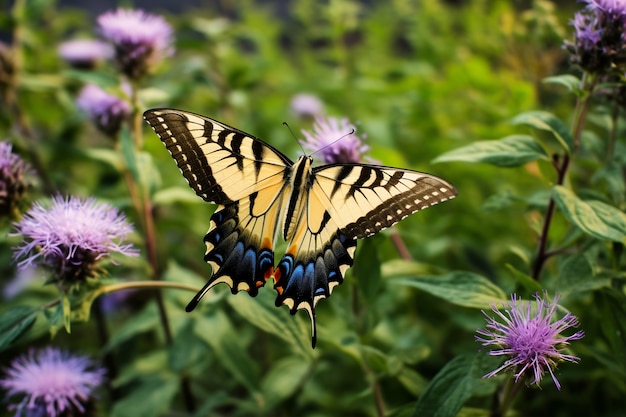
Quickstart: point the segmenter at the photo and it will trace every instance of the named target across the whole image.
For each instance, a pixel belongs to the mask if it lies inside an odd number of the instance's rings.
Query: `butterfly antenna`
[[[318,149],[309,156],[311,156],[315,155],[315,154],[324,150],[330,147],[339,141],[346,137],[354,134],[355,133],[355,129],[353,127],[349,132],[343,135],[337,139],[330,143]]]
[[[287,122],[283,122],[282,124],[287,128],[296,142],[297,142],[303,153],[303,154],[307,154],[306,153],[300,142],[295,135],[291,128]]]

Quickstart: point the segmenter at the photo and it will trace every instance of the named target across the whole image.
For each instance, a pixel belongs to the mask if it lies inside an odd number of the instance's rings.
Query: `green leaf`
[[[64,309],[62,300],[58,300],[60,301],[53,307],[44,310],[44,318],[45,316],[50,326],[49,330],[52,337],[54,337],[60,328],[64,327]]]
[[[62,293],[61,304],[62,302],[63,318],[63,324],[65,329],[68,334],[71,333],[71,305],[69,297],[66,293]]]
[[[597,201],[586,202],[578,198],[573,192],[562,186],[555,186],[553,189],[553,194],[556,203],[559,208],[570,221],[587,234],[601,240],[610,240],[623,243],[626,242],[626,214],[616,208],[604,203]]]
[[[120,147],[121,151],[126,167],[129,171],[136,182],[140,182],[140,177],[136,155],[134,142],[131,133],[126,124],[122,124],[120,130]]]
[[[103,347],[103,351],[107,352],[124,342],[133,338],[140,334],[156,328],[159,324],[159,317],[155,303],[148,303],[139,313],[135,313],[132,317],[125,321],[123,325],[117,329],[115,333],[113,333],[107,344]]]
[[[522,165],[528,162],[540,159],[549,159],[545,151],[531,136],[525,135],[511,135],[499,140],[495,140],[479,141],[443,154],[436,158],[433,163],[452,161],[477,162],[488,163],[496,166],[505,167],[514,167]]]
[[[305,360],[302,356],[298,355],[283,358],[275,362],[261,383],[261,387],[267,410],[270,410],[278,404],[289,397],[302,387],[307,378],[310,374],[313,366],[312,362]]]
[[[614,354],[615,364],[621,367],[621,372],[626,371],[626,351],[623,346],[626,346],[626,320],[623,319],[626,317],[626,296],[620,291],[610,288],[597,293],[595,306],[596,305],[601,318],[600,323],[602,332],[611,346],[611,350]]]
[[[379,294],[381,283],[381,275],[378,243],[381,241],[375,237],[363,241],[355,259],[352,275],[357,278],[359,285],[358,287],[369,304],[373,303]]]
[[[230,372],[233,377],[247,388],[251,393],[256,395],[259,391],[259,372],[256,360],[247,352],[230,320],[223,311],[217,310],[214,314],[197,321],[195,328],[195,333],[212,348],[215,355],[219,358],[222,365]],[[240,297],[231,297],[234,298],[247,298],[244,294],[240,294]]]
[[[569,74],[563,74],[561,75],[553,76],[544,78],[543,82],[547,84],[554,84],[561,85],[567,88],[571,92],[577,92],[580,90],[581,80],[577,77],[573,75]]]
[[[426,416],[435,417],[441,417],[456,416],[464,403],[471,397],[475,395],[486,395],[494,391],[498,385],[498,381],[494,379],[485,379],[481,377],[496,368],[502,359],[490,356],[483,352],[459,355],[444,366],[432,380],[418,400],[413,416],[418,417]]]
[[[245,319],[265,332],[275,335],[289,343],[296,352],[303,356],[311,357],[313,354],[311,347],[311,333],[298,317],[290,317],[286,308],[277,309],[274,303],[273,295],[268,292],[260,292],[256,298],[240,296],[236,297],[229,297],[228,301],[235,311]]]
[[[512,121],[513,124],[525,124],[540,130],[548,131],[556,138],[564,149],[569,153],[573,148],[573,139],[567,126],[559,119],[554,115],[548,112],[542,111],[530,111],[516,116]]]
[[[170,205],[176,203],[204,203],[204,201],[200,198],[188,187],[181,187],[177,186],[157,190],[152,198],[155,205]]]
[[[181,327],[177,330],[172,343],[168,348],[168,357],[169,369],[179,374],[187,370],[192,368],[205,359],[207,348],[206,344],[195,334],[194,330],[196,323],[196,319],[187,319]]]
[[[507,269],[511,272],[512,275],[519,283],[532,292],[536,292],[541,290],[542,288],[541,284],[530,276],[523,272],[518,270],[512,265],[507,263],[506,265]]]
[[[506,301],[506,295],[501,289],[486,278],[475,273],[462,271],[455,271],[450,273],[438,276],[419,276],[398,278],[391,281],[394,284],[415,287],[434,295],[454,304],[466,307],[475,308],[487,308],[492,304]],[[398,276],[406,276],[405,272]]]
[[[120,81],[119,78],[112,74],[94,71],[93,70],[85,71],[71,69],[67,69],[61,74],[66,77],[74,80],[79,81],[84,84],[94,84],[98,86],[103,88],[112,87],[116,87],[120,85]]]
[[[17,305],[6,310],[0,315],[0,350],[2,350],[9,346],[32,327],[36,319],[39,309],[35,307],[21,305]]]
[[[179,383],[177,378],[167,377],[159,375],[151,375],[142,378],[132,384],[132,391],[123,398],[114,404],[111,414],[112,417],[125,417],[129,416],[138,417],[152,417],[162,415],[171,410],[171,404],[176,394],[179,390]]]

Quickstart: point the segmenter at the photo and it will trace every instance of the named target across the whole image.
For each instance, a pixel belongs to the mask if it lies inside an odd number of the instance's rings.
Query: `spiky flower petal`
[[[476,339],[484,346],[494,346],[500,349],[489,351],[489,355],[509,357],[502,366],[484,376],[486,378],[491,377],[501,372],[513,371],[516,383],[522,376],[528,375],[531,384],[538,386],[546,370],[549,372],[556,386],[560,391],[560,385],[552,370],[562,361],[578,362],[580,358],[561,353],[562,349],[569,345],[570,341],[581,339],[584,335],[584,331],[578,331],[569,336],[560,336],[564,331],[579,324],[578,319],[569,312],[562,318],[556,321],[555,314],[557,309],[558,295],[551,301],[535,295],[537,307],[534,312],[531,303],[523,303],[514,293],[507,305],[503,304],[502,308],[507,307],[504,313],[500,312],[494,304],[492,310],[501,321],[489,316],[483,311],[487,322],[486,329],[478,329]]]
[[[129,244],[123,243],[127,236],[133,229],[123,214],[113,207],[107,204],[100,203],[93,199],[67,198],[56,196],[49,208],[37,203],[15,226],[17,231],[14,235],[21,235],[25,239],[14,251],[14,259],[18,260],[18,268],[24,268],[33,264],[42,266],[52,271],[56,280],[62,283],[70,284],[82,281],[97,274],[97,262],[115,252],[129,256],[137,255],[137,251]]]
[[[301,93],[293,96],[293,97],[290,103],[291,110],[298,116],[304,118],[312,118],[321,117],[324,111],[324,106],[321,100],[316,96],[311,94]]]
[[[163,58],[172,54],[173,31],[171,26],[161,17],[141,10],[127,9],[120,8],[115,11],[108,12],[98,17],[99,31],[105,39],[112,43],[115,51],[115,58],[122,72],[132,78],[138,78],[150,72]]]
[[[71,415],[81,415],[85,412],[87,402],[92,399],[94,389],[101,385],[104,380],[105,370],[95,366],[89,358],[75,355],[50,347],[37,352],[31,350],[28,355],[24,355],[14,360],[5,370],[5,375],[0,381],[0,386],[7,391],[7,396],[24,395],[19,403],[10,405],[8,409],[17,410],[16,416],[40,416],[53,417]]]
[[[302,132],[306,139],[300,141],[304,148],[312,152],[319,152],[324,163],[358,163],[362,161],[362,154],[370,148],[362,143],[362,139],[354,133],[356,129],[348,120],[347,118],[339,119],[332,117],[325,118],[317,117],[313,127],[313,133],[303,130]]]

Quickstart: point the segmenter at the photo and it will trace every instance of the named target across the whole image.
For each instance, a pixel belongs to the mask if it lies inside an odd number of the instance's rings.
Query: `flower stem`
[[[153,281],[160,281],[162,272],[159,262],[157,251],[153,207],[146,184],[137,183],[135,187],[131,187],[131,195],[133,189],[138,194],[141,201],[137,201],[137,195],[133,195],[135,209],[138,214],[143,220],[143,227],[144,239],[148,261],[150,265],[151,277]],[[132,113],[131,126],[135,148],[135,152],[139,152],[142,148],[143,144],[142,125],[142,114],[140,110],[139,94],[139,86],[137,80],[131,80],[132,91],[131,96]],[[173,336],[162,293],[161,291],[155,291],[154,294],[157,305],[159,317],[164,334],[166,343],[170,347],[173,343]],[[190,379],[186,376],[183,376],[180,381],[181,385],[181,392],[183,396],[187,411],[191,412],[195,411],[195,401],[191,391]]]
[[[571,160],[571,155],[574,155],[580,146],[580,138],[586,119],[589,101],[596,83],[595,77],[585,73],[581,81],[580,94],[577,99],[571,129],[571,133],[573,140],[573,148],[560,159],[557,154],[554,159],[557,176],[556,185],[564,185]],[[532,276],[534,280],[539,280],[545,261],[549,258],[547,247],[549,232],[555,208],[555,200],[551,195],[546,212],[532,270]]]

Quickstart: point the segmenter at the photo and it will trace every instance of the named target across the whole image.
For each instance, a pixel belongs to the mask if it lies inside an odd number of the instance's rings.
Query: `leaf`
[[[541,284],[530,276],[523,272],[518,270],[512,265],[507,263],[506,266],[511,273],[514,278],[527,289],[532,292],[536,292],[541,290],[542,288]]]
[[[24,333],[30,329],[36,320],[39,309],[36,307],[22,305],[18,305],[5,310],[0,316],[0,350],[4,349],[20,338]]]
[[[270,410],[278,404],[289,397],[302,387],[307,378],[310,374],[313,366],[312,362],[305,360],[301,355],[289,356],[276,361],[263,380],[261,384],[261,389],[266,405],[267,410]]]
[[[410,286],[420,289],[454,304],[466,307],[483,309],[488,307],[492,304],[506,301],[506,295],[501,289],[486,278],[474,273],[462,271],[455,271],[450,273],[438,276],[416,276],[408,278],[400,278],[392,280],[392,284]]]
[[[495,140],[479,141],[443,154],[436,158],[433,163],[452,161],[478,162],[487,163],[502,167],[516,167],[535,160],[542,159],[549,159],[545,151],[531,136],[525,135],[511,135],[499,140]]]
[[[156,191],[153,197],[153,201],[155,205],[170,205],[176,203],[200,203],[204,204],[204,201],[197,196],[189,187],[180,187],[176,186],[174,187],[164,188]]]
[[[290,317],[285,308],[277,309],[272,296],[269,292],[260,292],[256,298],[246,297],[241,296],[235,297],[229,297],[228,301],[235,311],[245,319],[265,332],[275,335],[289,343],[295,351],[303,356],[311,357],[313,354],[311,347],[311,334],[310,332],[298,317]]]
[[[129,416],[138,417],[152,417],[162,415],[171,410],[171,404],[175,396],[179,389],[179,383],[177,379],[172,377],[167,378],[160,375],[153,375],[149,376],[145,376],[132,384],[133,389],[129,394],[114,404],[111,414],[112,417],[125,417]]]
[[[148,303],[140,312],[135,314],[113,333],[107,344],[103,348],[103,352],[107,352],[111,350],[122,343],[143,333],[153,329],[159,325],[159,317],[155,303]]]
[[[596,292],[596,296],[598,312],[601,318],[600,323],[602,332],[611,346],[611,350],[614,355],[614,366],[620,366],[620,372],[626,371],[626,352],[623,347],[626,346],[626,320],[623,319],[626,317],[626,296],[622,293],[612,288],[608,288],[604,291],[600,292]]]
[[[555,186],[553,189],[553,194],[556,203],[559,208],[569,220],[584,232],[593,237],[603,240],[610,240],[623,243],[626,242],[626,214],[612,206],[598,201],[594,201],[586,202],[578,198],[573,192],[562,186]]]
[[[352,272],[353,276],[358,278],[359,285],[358,287],[364,296],[368,303],[372,304],[378,296],[381,285],[381,274],[380,267],[381,263],[378,255],[379,251],[378,247],[379,239],[371,238],[363,241],[354,263],[353,271]]]
[[[214,314],[197,321],[195,328],[195,333],[212,348],[215,355],[219,358],[221,363],[231,374],[234,378],[242,384],[253,394],[257,394],[259,390],[259,373],[258,366],[254,358],[250,356],[244,348],[238,335],[230,320],[223,311],[219,310]],[[244,298],[242,293],[239,298]]]
[[[547,84],[554,84],[561,85],[567,88],[571,92],[577,92],[580,90],[581,80],[577,77],[573,75],[569,74],[562,74],[564,75],[553,76],[544,78],[543,82]]]
[[[137,161],[134,142],[131,133],[126,124],[122,124],[120,130],[120,147],[121,151],[126,167],[129,171],[136,183],[140,181],[140,176]]]
[[[486,395],[496,390],[499,382],[495,379],[484,379],[483,376],[497,367],[502,359],[482,353],[476,354],[466,354],[457,356],[448,363],[437,373],[418,400],[413,416],[418,417],[426,416],[435,417],[441,417],[456,416],[464,403],[471,397],[475,395]]]
[[[516,116],[512,121],[513,124],[525,124],[540,130],[548,131],[556,138],[564,149],[569,153],[573,148],[573,139],[567,126],[559,119],[554,115],[548,112],[542,111],[530,111]]]

